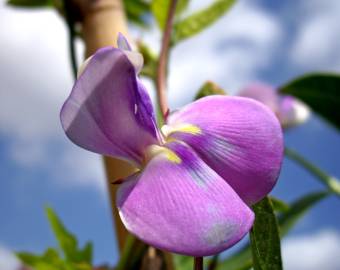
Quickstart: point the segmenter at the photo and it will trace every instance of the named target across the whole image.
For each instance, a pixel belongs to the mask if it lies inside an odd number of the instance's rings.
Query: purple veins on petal
[[[154,115],[149,97],[138,80],[133,65],[122,51],[111,47],[107,47],[97,51],[90,60],[84,71],[76,82],[69,97],[64,104],[61,113],[61,119],[62,125],[67,135],[73,142],[86,149],[101,154],[128,160],[138,166],[142,163],[144,149],[149,145],[158,143],[158,132],[156,128]]]
[[[192,149],[184,143],[172,142],[164,145],[179,158],[181,162],[174,162],[173,158],[166,153],[161,151],[152,158],[146,166],[143,171],[128,178],[120,187],[118,191],[117,204],[123,222],[128,230],[144,241],[158,248],[182,254],[194,256],[208,256],[222,251],[236,243],[250,230],[255,215],[227,183],[198,157]]]
[[[270,192],[276,183],[280,171],[283,154],[283,140],[281,127],[275,115],[266,107],[260,103],[248,98],[221,96],[210,96],[199,100],[186,106],[169,117],[168,125],[174,129],[169,136],[172,138],[186,142],[197,152],[204,162],[219,174],[238,194],[246,203],[250,205],[260,200]],[[176,131],[176,127],[183,126],[196,127],[199,132],[193,133],[193,129],[180,129]]]

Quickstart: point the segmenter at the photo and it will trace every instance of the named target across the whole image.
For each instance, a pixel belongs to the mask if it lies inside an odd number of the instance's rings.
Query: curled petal
[[[138,52],[132,50],[132,49],[128,41],[122,33],[119,33],[118,36],[117,45],[118,43],[118,48],[123,51],[129,60],[135,68],[136,73],[139,74],[143,66],[144,60],[142,54]]]
[[[171,128],[168,136],[184,141],[192,147],[208,165],[227,181],[230,185],[247,204],[252,204],[258,201],[271,191],[277,180],[279,173],[283,156],[283,140],[281,127],[276,117],[266,106],[252,99],[240,97],[210,96],[199,100],[187,106],[170,116],[168,123]]]
[[[121,50],[110,47],[106,47],[97,51],[89,61],[84,70],[75,84],[70,95],[64,104],[61,113],[61,123],[68,137],[75,143],[88,150],[105,155],[116,157],[130,161],[134,163],[138,166],[142,162],[144,150],[148,145],[157,143],[157,131],[150,99],[142,86],[137,79],[134,67],[126,56]]]
[[[157,153],[150,161],[142,172],[134,175],[125,180],[118,191],[117,203],[122,220],[127,229],[142,240],[158,248],[182,254],[194,256],[208,256],[222,251],[236,243],[250,230],[254,218],[254,214],[225,181],[200,159],[191,148],[183,143],[171,142],[162,150],[157,146]]]
[[[120,31],[118,34],[117,44],[119,49],[127,51],[132,51],[132,49],[128,41],[125,37]]]

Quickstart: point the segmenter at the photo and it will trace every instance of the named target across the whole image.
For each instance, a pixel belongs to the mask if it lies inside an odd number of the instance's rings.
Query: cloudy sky
[[[44,205],[50,205],[58,212],[67,226],[78,235],[81,243],[91,239],[95,244],[95,263],[111,262],[117,261],[115,238],[113,233],[102,165],[98,156],[78,148],[67,140],[61,129],[58,116],[60,108],[72,87],[72,80],[67,51],[67,35],[64,23],[54,11],[30,11],[13,9],[5,6],[4,0],[0,0],[0,181],[0,270],[15,269],[16,261],[5,254],[9,250],[22,250],[40,252],[55,243],[43,212]],[[177,108],[190,101],[201,84],[208,79],[215,81],[233,95],[251,81],[262,81],[278,86],[297,76],[310,71],[331,71],[340,72],[340,15],[340,0],[253,1],[240,0],[228,15],[202,34],[177,46],[171,56],[169,84],[169,100],[172,108]],[[340,235],[340,225],[339,198],[329,198],[320,204],[304,218],[283,243],[283,254],[287,269],[340,269]],[[314,115],[307,123],[286,133],[286,144],[296,149],[330,173],[340,178],[339,158],[340,148],[339,133]],[[316,180],[290,161],[286,159],[279,183],[273,191],[274,195],[290,201],[307,192],[323,188]],[[159,34],[155,28],[149,32],[131,28],[132,37],[145,39],[156,50],[159,46]],[[205,1],[192,0],[191,10],[202,7]],[[79,56],[82,56],[82,44],[78,44]]]

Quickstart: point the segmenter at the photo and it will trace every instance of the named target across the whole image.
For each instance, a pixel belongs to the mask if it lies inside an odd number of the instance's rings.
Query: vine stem
[[[194,260],[194,270],[203,270],[203,257],[195,257]]]
[[[176,8],[177,0],[171,0],[170,5],[168,11],[166,23],[162,40],[162,44],[157,69],[157,78],[156,83],[158,103],[163,117],[163,120],[167,114],[168,110],[168,106],[166,94],[166,71],[168,56],[169,49],[171,36],[173,21],[175,13]]]

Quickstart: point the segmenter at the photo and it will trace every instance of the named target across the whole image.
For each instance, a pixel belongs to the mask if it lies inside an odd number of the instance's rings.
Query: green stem
[[[340,196],[340,183],[338,179],[329,175],[313,164],[309,161],[307,160],[295,151],[289,148],[285,147],[285,152],[286,156],[295,161],[315,176],[331,191],[337,195]]]
[[[130,234],[129,234],[126,241],[124,248],[117,266],[115,269],[118,270],[125,270],[125,268],[130,258],[131,254],[133,254],[132,250],[135,242],[135,237]]]

